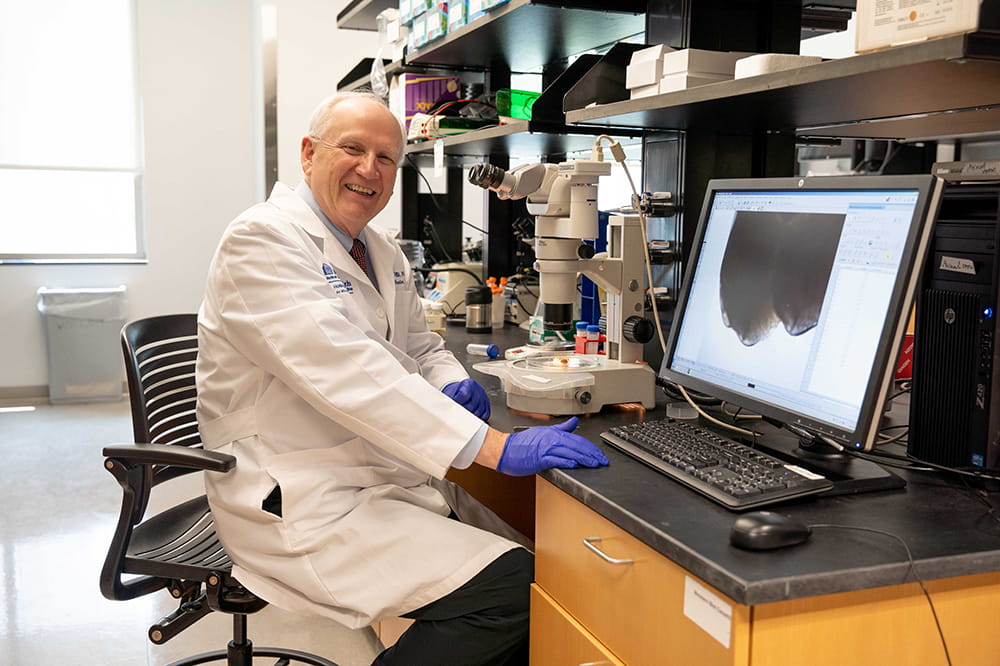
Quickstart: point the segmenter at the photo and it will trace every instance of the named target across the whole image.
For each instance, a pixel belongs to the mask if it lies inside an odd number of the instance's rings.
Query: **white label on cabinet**
[[[444,173],[444,147],[442,139],[437,139],[434,144],[433,151],[433,159],[434,177],[441,177]]]
[[[690,577],[685,577],[684,614],[691,620],[728,649],[730,645],[730,639],[732,623],[732,605],[704,586]]]
[[[950,271],[972,275],[976,275],[975,263],[971,260],[965,258],[961,258],[948,256],[941,256],[940,270]]]

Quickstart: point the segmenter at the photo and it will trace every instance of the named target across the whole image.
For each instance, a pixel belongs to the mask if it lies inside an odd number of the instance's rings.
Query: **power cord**
[[[466,225],[479,232],[486,234],[486,231],[443,208],[438,200],[439,195],[435,193],[429,181],[423,173],[413,158],[409,153],[405,155],[407,161],[424,183],[431,198],[431,202],[439,213],[458,221],[462,224]]]
[[[622,167],[632,191],[633,206],[638,213],[643,241],[644,263],[648,285],[652,290],[653,280],[651,262],[647,238],[647,218],[640,205],[640,197],[627,165],[625,153],[620,142],[607,135],[601,135],[596,138],[592,152],[592,159],[596,161],[603,161],[603,150],[600,142],[605,139],[609,141],[609,147],[614,158]],[[675,385],[679,392],[694,410],[707,420],[727,429],[752,437],[755,442],[759,433],[727,423],[705,412],[691,397],[683,386]],[[650,298],[655,326],[662,353],[666,354],[666,343],[655,298]]]
[[[839,524],[823,523],[810,525],[810,529],[838,529],[862,531],[889,537],[897,541],[903,548],[907,556],[908,566],[907,572],[903,582],[911,575],[919,585],[929,605],[946,659],[946,663],[951,666],[952,662],[946,640],[932,598],[923,581],[915,572],[915,565],[912,553],[904,539],[893,533],[879,529]]]

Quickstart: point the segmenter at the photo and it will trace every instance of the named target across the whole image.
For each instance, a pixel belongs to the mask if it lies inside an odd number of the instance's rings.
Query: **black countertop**
[[[914,574],[925,580],[1000,571],[1000,523],[979,481],[964,482],[954,476],[894,470],[908,482],[904,489],[804,499],[767,507],[813,525],[830,524],[884,531],[890,534],[829,527],[814,527],[811,538],[802,545],[770,551],[746,551],[730,545],[728,537],[732,523],[740,514],[729,511],[601,442],[600,434],[614,424],[665,416],[662,404],[644,414],[633,411],[609,411],[582,417],[577,431],[599,445],[612,463],[603,469],[546,470],[541,476],[738,603],[750,605],[914,582]],[[525,333],[511,325],[488,334],[467,334],[462,327],[449,326],[445,342],[486,389],[492,402],[491,426],[507,431],[518,425],[536,425],[560,422],[562,418],[542,419],[508,410],[498,379],[471,369],[485,358],[464,353],[467,342],[496,343],[502,350],[525,342]],[[889,533],[905,541],[915,559],[912,573],[902,544]]]

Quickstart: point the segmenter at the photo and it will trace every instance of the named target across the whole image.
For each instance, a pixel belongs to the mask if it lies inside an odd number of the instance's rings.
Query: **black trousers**
[[[393,646],[382,652],[371,666],[528,666],[529,588],[533,580],[533,555],[522,547],[503,554],[457,590],[404,616],[416,620]]]

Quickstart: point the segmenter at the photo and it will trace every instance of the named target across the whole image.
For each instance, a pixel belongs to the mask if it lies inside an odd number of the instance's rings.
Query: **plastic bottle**
[[[580,321],[576,323],[575,327],[574,344],[575,342],[574,353],[583,354],[587,353],[586,349],[587,341],[587,330],[588,322]]]
[[[444,311],[444,304],[435,302],[425,307],[425,319],[430,330],[443,336],[445,332],[446,317]]]
[[[471,355],[485,356],[491,359],[497,358],[499,355],[499,350],[497,344],[483,344],[469,343],[466,348],[466,352]]]
[[[491,325],[494,330],[504,326],[505,314],[505,299],[502,285],[506,279],[502,278],[500,284],[497,283],[496,278],[490,277],[487,281],[487,285],[490,287],[492,300],[491,305]]]
[[[586,354],[597,354],[599,350],[600,330],[599,326],[595,324],[591,324],[587,326],[587,333]]]

